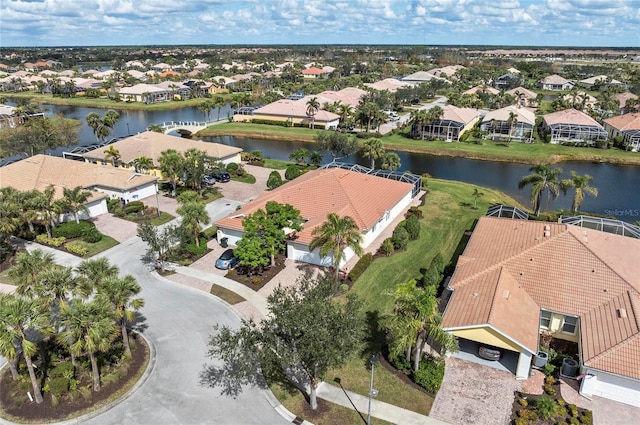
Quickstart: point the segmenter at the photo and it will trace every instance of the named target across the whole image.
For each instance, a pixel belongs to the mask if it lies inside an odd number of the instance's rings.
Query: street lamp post
[[[378,360],[376,355],[372,355],[370,359],[371,369],[370,389],[369,393],[368,408],[367,421],[367,425],[370,425],[371,415],[371,404],[373,393],[374,368],[375,364]]]

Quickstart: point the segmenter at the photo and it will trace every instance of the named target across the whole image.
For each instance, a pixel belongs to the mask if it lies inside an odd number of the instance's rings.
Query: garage
[[[519,353],[511,350],[501,349],[502,353],[502,357],[497,361],[486,360],[478,355],[479,344],[478,342],[462,338],[458,338],[459,348],[459,352],[452,353],[452,357],[471,362],[480,364],[500,370],[516,374],[517,366],[519,357]]]
[[[587,368],[581,383],[580,393],[586,396],[597,396],[638,407],[640,407],[640,381],[601,371]]]

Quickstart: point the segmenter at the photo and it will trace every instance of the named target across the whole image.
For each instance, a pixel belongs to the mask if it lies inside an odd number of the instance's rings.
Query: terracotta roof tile
[[[342,216],[351,216],[361,230],[368,230],[405,195],[412,190],[412,184],[337,168],[330,168],[311,171],[272,191],[263,192],[258,198],[248,203],[241,209],[214,223],[219,227],[242,230],[242,217],[253,213],[259,209],[263,209],[268,201],[274,201],[284,204],[290,204],[301,211],[301,216],[308,220],[298,234],[298,242],[309,244],[313,238],[311,234],[314,227],[320,225],[326,218],[329,213],[334,212]]]
[[[181,138],[151,131],[148,131],[120,140],[108,146],[97,148],[82,155],[86,158],[101,160],[105,159],[105,150],[112,146],[114,148],[118,150],[121,156],[120,160],[126,164],[128,164],[138,157],[145,156],[152,159],[154,164],[158,165],[158,159],[163,151],[170,149],[174,149],[181,153],[193,148],[206,152],[208,157],[220,160],[236,154],[242,152],[241,148],[234,147],[221,144]]]
[[[581,333],[584,361],[593,367],[636,378],[640,372],[640,350],[634,351],[630,348],[640,344],[640,274],[636,271],[640,260],[640,240],[570,225],[488,217],[481,217],[451,279],[450,286],[454,291],[443,319],[443,327],[490,324],[528,348],[539,331],[538,317],[540,308],[581,317]],[[499,294],[507,289],[521,309],[510,309],[511,303],[503,300]],[[626,317],[620,317],[620,309],[624,310]],[[473,302],[468,298],[474,294]]]
[[[591,126],[602,128],[602,126],[587,114],[575,109],[568,109],[547,114],[542,117],[548,126],[559,124],[569,124]]]

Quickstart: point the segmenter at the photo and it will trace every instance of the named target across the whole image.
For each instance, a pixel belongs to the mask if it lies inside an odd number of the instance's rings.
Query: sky
[[[548,46],[640,47],[640,0],[0,0],[0,47],[85,46],[123,45],[246,44],[362,44]]]

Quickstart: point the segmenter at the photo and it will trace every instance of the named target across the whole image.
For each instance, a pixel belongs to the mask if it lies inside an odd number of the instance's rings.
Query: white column
[[[529,372],[532,358],[532,354],[525,351],[522,351],[519,356],[518,362],[516,370],[516,379],[527,379],[529,376]]]

